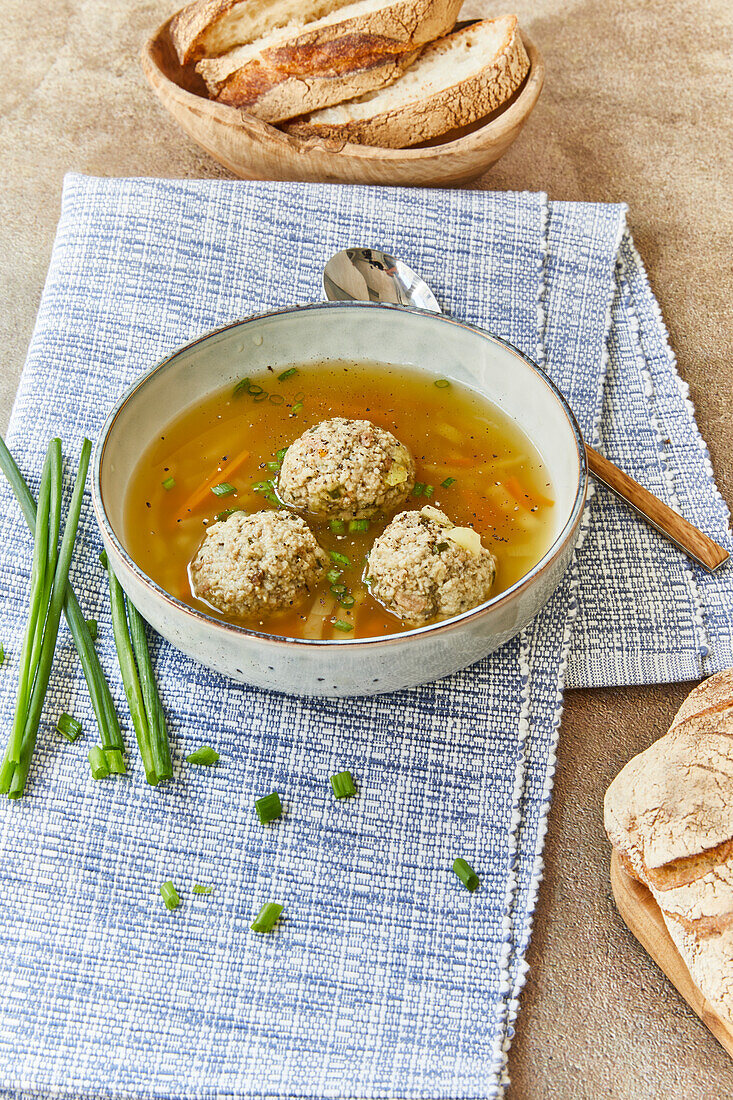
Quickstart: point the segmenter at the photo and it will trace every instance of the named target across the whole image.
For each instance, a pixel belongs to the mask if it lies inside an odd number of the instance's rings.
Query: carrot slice
[[[453,453],[448,456],[445,461],[445,465],[454,467],[467,468],[473,467],[476,463],[476,459],[470,456],[467,456]]]
[[[218,470],[193,492],[183,506],[179,514],[179,518],[184,519],[187,513],[202,503],[213,487],[232,474],[243,465],[250,456],[249,450],[243,450],[234,458],[222,465],[222,469]]]
[[[523,487],[517,478],[512,475],[504,480],[504,486],[509,494],[514,498],[519,505],[529,511],[534,507],[538,507],[541,505],[548,506],[554,506],[554,501],[544,496],[537,491],[531,492]]]

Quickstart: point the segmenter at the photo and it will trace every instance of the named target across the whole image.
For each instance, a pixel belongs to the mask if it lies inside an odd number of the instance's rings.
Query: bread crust
[[[333,17],[268,37],[259,48],[257,42],[219,58],[201,60],[196,68],[205,81],[211,98],[244,109],[265,121],[278,122],[381,88],[397,79],[416,58],[420,47],[448,30],[455,22],[462,0],[396,0],[376,10],[353,11],[346,19]]]
[[[388,84],[396,80],[418,56],[419,50],[391,55],[374,55],[363,59],[363,68],[357,71],[351,68],[347,58],[341,66],[335,61],[333,69],[325,74],[291,75],[285,70],[255,62],[240,74],[235,74],[218,97],[217,101],[241,108],[258,118],[272,123],[289,119],[303,110],[339,102],[352,93],[351,89],[359,87],[359,94]]]
[[[715,675],[710,677],[692,691],[682,703],[670,726],[670,732],[692,715],[700,716],[719,712],[733,706],[733,669],[726,669]]]
[[[217,23],[243,0],[199,0],[186,6],[175,16],[170,25],[170,37],[180,62],[185,64],[204,55],[205,51],[204,39],[210,26]]]
[[[304,5],[303,0],[270,0],[256,12],[251,0],[196,0],[180,11],[170,23],[170,36],[181,64],[188,64],[206,57],[215,57],[295,21],[300,22],[320,19],[337,9],[345,6],[354,0],[310,0]]]
[[[728,1023],[733,1024],[733,928],[727,928],[719,934],[702,937],[675,921],[664,919],[671,937],[687,966],[693,980],[716,1010]]]
[[[728,1021],[733,1022],[733,670],[725,670],[698,686],[684,701],[666,734],[625,766],[606,791],[604,818],[607,832],[625,870],[647,886],[660,908],[669,933],[702,992]]]
[[[633,758],[610,785],[605,798],[606,827],[612,844],[629,852],[636,850],[644,882],[649,876],[649,871],[681,859],[697,856],[733,838],[733,710],[732,706],[719,710],[692,714],[644,752]]]
[[[288,132],[305,137],[320,137],[390,148],[404,148],[435,138],[451,130],[468,125],[489,114],[504,103],[519,87],[529,71],[529,60],[518,30],[516,17],[512,17],[499,52],[484,69],[450,88],[437,91],[432,95],[413,99],[409,103],[386,110],[372,117],[335,123],[321,122],[313,118],[297,119],[285,127]],[[450,36],[430,46],[430,50],[446,48],[450,40]]]

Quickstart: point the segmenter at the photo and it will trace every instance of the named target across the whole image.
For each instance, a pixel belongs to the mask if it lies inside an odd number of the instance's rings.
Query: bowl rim
[[[92,502],[96,521],[127,567],[141,584],[160,600],[197,621],[237,637],[246,637],[278,647],[336,647],[389,646],[411,638],[448,632],[470,621],[479,619],[521,594],[564,550],[580,522],[587,495],[589,477],[584,440],[576,418],[566,399],[544,369],[510,342],[480,327],[444,314],[413,307],[356,301],[309,302],[308,303],[255,313],[214,328],[177,347],[137,379],[123,392],[110,411],[97,438],[92,461]],[[270,318],[323,309],[330,310],[354,309],[387,310],[421,316],[466,330],[509,350],[539,376],[562,409],[574,438],[579,466],[578,486],[572,508],[562,528],[537,564],[506,590],[469,610],[445,620],[382,637],[331,639],[307,639],[266,633],[225,621],[189,605],[171,594],[155,581],[134,561],[117,536],[108,517],[101,487],[102,468],[110,434],[123,410],[155,375],[169,368],[177,357],[216,336],[235,328]]]
[[[153,78],[162,82],[180,102],[199,115],[205,115],[224,124],[238,123],[245,130],[282,150],[289,150],[302,156],[312,153],[369,163],[376,160],[393,163],[416,163],[483,149],[488,137],[498,140],[517,125],[522,126],[535,107],[544,83],[545,71],[544,60],[539,49],[522,28],[518,29],[530,63],[530,68],[514,99],[497,114],[473,130],[449,141],[421,147],[392,148],[364,145],[348,141],[340,142],[315,136],[305,138],[290,134],[240,108],[217,102],[190,90],[170,77],[157,60],[156,51],[163,40],[173,49],[170,39],[170,25],[177,16],[176,11],[155,29],[142,48],[141,59],[144,72],[156,95],[160,95]],[[178,63],[178,70],[185,69]]]

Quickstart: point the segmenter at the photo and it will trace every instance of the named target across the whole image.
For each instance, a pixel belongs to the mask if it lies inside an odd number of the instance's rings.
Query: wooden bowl
[[[387,149],[317,138],[293,137],[237,108],[213,102],[206,97],[204,86],[192,66],[181,67],[170,39],[168,19],[149,40],[142,52],[142,67],[154,91],[174,119],[193,140],[236,176],[247,179],[290,180],[414,186],[447,186],[467,182],[481,175],[502,156],[519,134],[538,99],[544,81],[544,65],[538,49],[523,35],[531,69],[521,88],[504,107],[451,139],[406,149]]]

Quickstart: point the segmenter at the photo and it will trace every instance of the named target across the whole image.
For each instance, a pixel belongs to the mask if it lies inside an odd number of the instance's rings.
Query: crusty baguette
[[[286,127],[289,132],[303,136],[319,136],[384,147],[401,148],[420,143],[476,121],[497,108],[516,91],[529,71],[529,60],[518,32],[516,15],[485,20],[440,39],[424,50],[416,63],[397,81],[387,88],[295,120]]]
[[[733,1023],[733,670],[727,670],[708,679],[688,696],[676,715],[667,734],[629,762],[610,785],[606,794],[604,819],[607,832],[625,870],[647,886],[659,906],[669,932],[697,985],[720,1013]]]
[[[320,19],[337,9],[351,4],[354,0],[196,0],[179,12],[170,25],[171,39],[182,64],[186,64],[204,57],[214,58],[244,44],[249,43],[280,28],[293,24],[299,25]]]
[[[315,22],[284,29],[213,59],[204,59],[196,65],[213,99],[241,108],[265,121],[277,122],[383,86],[398,78],[415,59],[420,48],[454,24],[462,0],[359,0]]]

